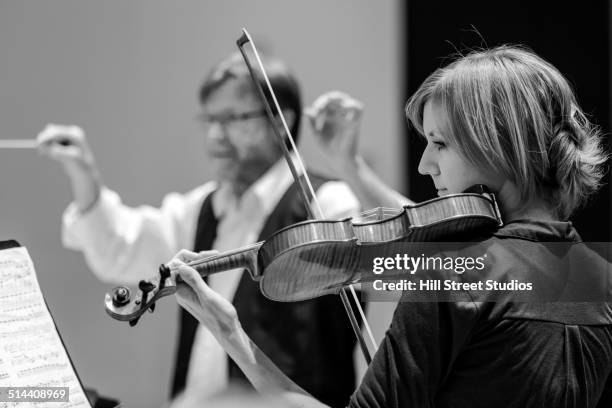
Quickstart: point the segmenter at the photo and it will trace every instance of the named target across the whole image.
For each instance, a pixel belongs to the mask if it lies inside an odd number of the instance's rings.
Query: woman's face
[[[429,101],[424,105],[423,120],[423,128],[427,142],[427,145],[419,163],[418,170],[421,175],[429,175],[432,179],[439,196],[450,194],[459,193],[476,184],[484,184],[495,192],[499,192],[505,181],[501,177],[479,169],[468,162],[454,147],[450,146],[444,130],[447,122],[445,112],[435,103]]]

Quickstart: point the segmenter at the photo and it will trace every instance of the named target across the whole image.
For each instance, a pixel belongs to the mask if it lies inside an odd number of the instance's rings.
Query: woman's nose
[[[432,157],[431,152],[428,145],[423,152],[421,159],[418,166],[418,172],[422,175],[438,175],[438,167],[434,161]]]

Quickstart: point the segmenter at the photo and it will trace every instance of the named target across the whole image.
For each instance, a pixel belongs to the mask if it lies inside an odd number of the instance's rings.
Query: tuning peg
[[[155,289],[156,285],[152,283],[147,281],[141,280],[138,285],[139,289],[144,293],[147,293]]]
[[[137,317],[129,321],[129,323],[130,327],[134,327],[137,323],[140,317]]]
[[[149,312],[152,313],[154,312],[156,304],[154,302],[148,309]]]
[[[160,280],[162,281],[170,277],[171,275],[171,271],[169,267],[164,264],[161,264],[159,268]]]

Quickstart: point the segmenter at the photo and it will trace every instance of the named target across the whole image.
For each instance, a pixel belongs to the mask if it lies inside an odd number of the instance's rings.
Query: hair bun
[[[570,143],[574,145],[579,148],[583,145],[584,141],[584,132],[579,129],[572,123],[570,118],[570,121],[563,121],[559,123],[553,127],[553,139],[551,145],[556,142],[563,143]]]
[[[551,178],[559,188],[553,202],[563,216],[568,216],[571,211],[584,203],[588,197],[600,187],[600,183],[604,173],[603,165],[607,159],[607,155],[602,153],[598,128],[592,125],[577,109],[570,117],[554,126],[552,137],[549,147],[549,161],[551,165]],[[572,202],[572,206],[567,205]]]

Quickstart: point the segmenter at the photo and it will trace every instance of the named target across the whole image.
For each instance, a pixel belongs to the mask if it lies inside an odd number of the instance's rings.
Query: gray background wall
[[[377,172],[394,187],[403,187],[401,72],[400,44],[401,0],[370,1],[366,0],[307,1],[183,0],[175,2],[158,0],[102,1],[85,0],[19,1],[1,0],[0,11],[0,138],[34,138],[47,122],[78,124],[86,129],[107,185],[119,191],[127,204],[158,204],[167,191],[185,191],[210,178],[202,151],[202,136],[194,119],[198,109],[196,91],[207,70],[217,61],[235,49],[234,42],[243,26],[248,28],[257,42],[271,44],[276,53],[286,59],[301,79],[307,104],[324,91],[341,88],[362,99],[366,105],[362,136],[362,150]],[[158,407],[167,396],[174,351],[177,309],[173,299],[166,299],[134,329],[110,319],[103,310],[103,294],[111,288],[92,277],[80,254],[63,249],[60,240],[60,215],[69,201],[69,186],[58,165],[38,156],[34,151],[1,150],[0,155],[0,239],[15,238],[27,246],[36,265],[43,292],[83,382],[104,394],[119,398],[129,407]],[[373,305],[371,321],[381,339],[391,308],[389,304]],[[305,126],[302,145],[308,162],[316,166],[316,149]]]

